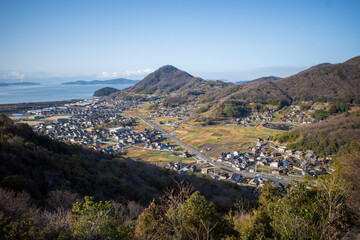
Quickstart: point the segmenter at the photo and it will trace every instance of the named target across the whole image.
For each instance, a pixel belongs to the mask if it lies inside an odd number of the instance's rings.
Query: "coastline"
[[[53,107],[59,106],[70,103],[74,103],[84,99],[74,99],[72,100],[57,101],[37,102],[26,102],[22,103],[4,104],[0,104],[0,113],[8,114],[16,112],[21,112],[40,108]]]

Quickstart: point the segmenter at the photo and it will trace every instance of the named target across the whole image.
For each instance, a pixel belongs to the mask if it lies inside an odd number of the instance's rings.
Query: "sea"
[[[95,91],[105,87],[110,87],[115,88],[120,90],[129,87],[134,84],[118,84],[114,85],[110,84],[82,85],[73,85],[51,84],[42,84],[40,85],[31,85],[23,86],[19,85],[17,86],[13,85],[7,86],[0,86],[0,104],[22,103],[33,102],[43,102],[60,101],[78,99],[88,99],[92,97]]]

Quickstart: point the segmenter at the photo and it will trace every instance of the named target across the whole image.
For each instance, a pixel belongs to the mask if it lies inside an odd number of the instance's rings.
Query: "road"
[[[185,143],[182,142],[162,129],[158,126],[145,118],[137,115],[131,115],[138,118],[139,118],[153,128],[160,132],[165,137],[177,143],[185,148],[194,154],[196,159],[205,161],[206,162],[214,166],[215,167],[224,169],[250,177],[255,177],[268,178],[272,181],[274,182],[278,182],[284,185],[288,185],[291,181],[282,177],[277,177],[271,174],[261,173],[259,172],[253,173],[243,170],[239,171],[234,169],[235,168],[220,163],[215,161],[207,156],[203,154],[199,151],[190,146]]]

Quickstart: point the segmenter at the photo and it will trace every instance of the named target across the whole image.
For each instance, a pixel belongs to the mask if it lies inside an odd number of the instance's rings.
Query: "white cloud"
[[[122,73],[114,72],[103,72],[97,76],[100,78],[105,79],[113,78],[124,77],[126,77],[141,76],[146,75],[150,73],[154,72],[154,70],[149,68],[144,69],[131,71],[129,70]]]
[[[6,73],[4,77],[3,75],[4,78],[11,79],[20,79],[20,80],[24,79],[25,75],[25,74],[19,71],[10,71]]]
[[[147,68],[145,69],[137,70],[133,71],[125,71],[124,74],[126,76],[141,75],[149,74],[153,72],[154,72],[154,70],[149,68]]]
[[[111,72],[113,73],[107,72],[102,72],[99,76],[99,78],[114,78],[122,76],[117,72]]]

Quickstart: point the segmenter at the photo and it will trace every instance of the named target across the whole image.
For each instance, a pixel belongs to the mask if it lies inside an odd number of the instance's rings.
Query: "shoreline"
[[[16,112],[20,112],[42,108],[58,106],[71,103],[77,102],[82,100],[84,99],[73,99],[71,100],[56,101],[42,102],[32,102],[16,103],[4,104],[0,104],[0,113],[9,114]]]

